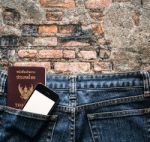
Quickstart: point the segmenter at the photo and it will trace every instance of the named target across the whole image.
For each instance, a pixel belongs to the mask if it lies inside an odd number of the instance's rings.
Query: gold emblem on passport
[[[22,87],[19,83],[18,88],[20,94],[20,98],[24,100],[27,100],[30,96],[33,91],[34,88],[33,85],[32,83],[30,87],[25,86],[27,85],[23,86]]]

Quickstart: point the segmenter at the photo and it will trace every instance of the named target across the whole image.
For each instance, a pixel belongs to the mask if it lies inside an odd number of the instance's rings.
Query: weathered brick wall
[[[0,66],[6,68],[12,65],[43,66],[51,73],[97,73],[114,72],[133,71],[150,67],[150,0],[12,0],[0,0]]]

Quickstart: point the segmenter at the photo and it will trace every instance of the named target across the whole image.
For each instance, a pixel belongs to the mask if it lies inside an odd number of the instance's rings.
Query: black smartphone
[[[53,91],[48,88],[44,85],[40,83],[39,85],[38,83],[31,95],[26,103],[23,108],[23,111],[27,111],[28,112],[40,114],[45,115],[47,115],[51,113],[54,107],[58,102],[59,98],[57,94]]]

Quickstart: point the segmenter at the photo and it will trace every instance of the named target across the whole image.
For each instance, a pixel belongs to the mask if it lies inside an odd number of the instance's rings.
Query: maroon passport
[[[19,108],[23,108],[23,107],[25,103],[28,99],[36,86],[38,83],[42,83],[45,84],[45,68],[43,67],[9,67],[8,70],[8,87],[7,102],[7,106],[13,107],[18,109]]]

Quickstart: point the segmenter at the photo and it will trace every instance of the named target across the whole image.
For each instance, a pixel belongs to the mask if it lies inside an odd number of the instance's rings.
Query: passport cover
[[[45,68],[43,67],[9,67],[8,70],[8,82],[7,86],[8,90],[7,99],[7,106],[8,106],[19,109],[22,108],[30,96],[37,84],[40,83],[45,84]]]

